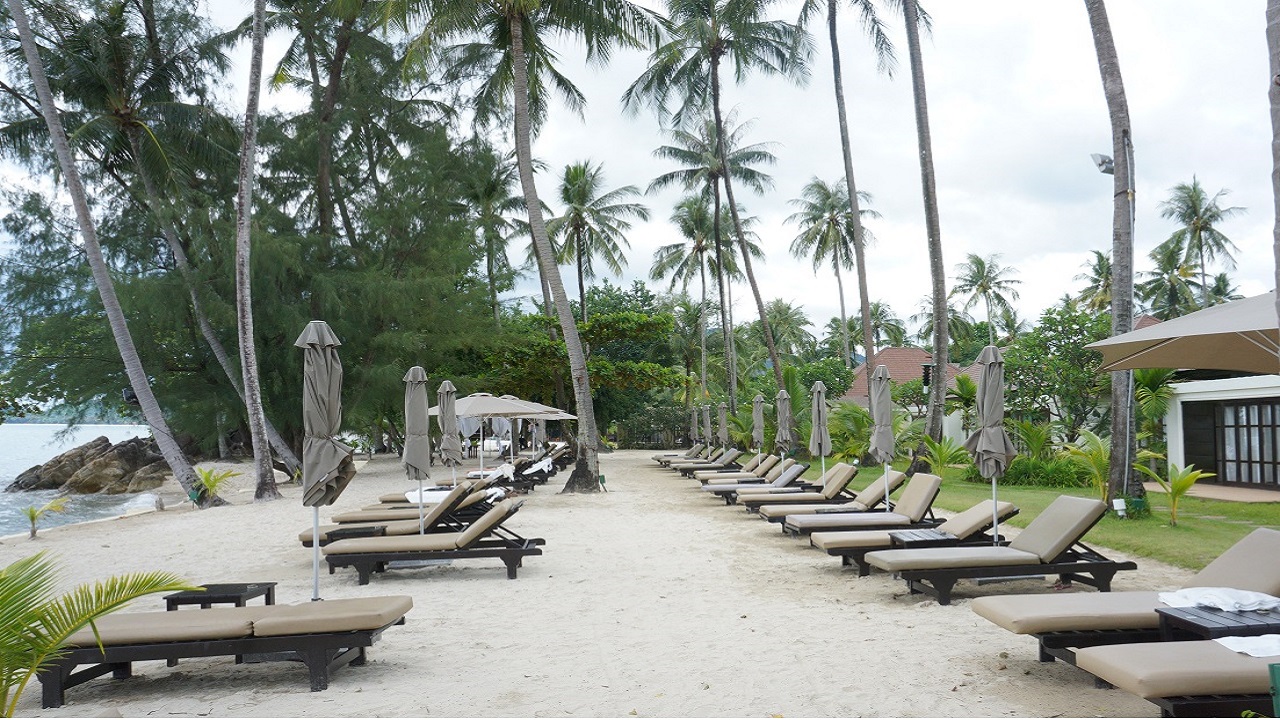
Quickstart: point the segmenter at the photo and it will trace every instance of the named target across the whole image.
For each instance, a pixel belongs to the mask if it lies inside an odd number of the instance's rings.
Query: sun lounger
[[[683,461],[679,460],[668,463],[668,467],[673,470],[679,472],[686,468],[693,467],[700,469],[705,469],[705,466],[714,464],[720,461],[724,457],[732,457],[729,453],[734,452],[733,448],[717,448],[706,460],[695,460]]]
[[[332,523],[342,525],[357,523],[372,523],[402,520],[415,520],[420,517],[418,505],[410,503],[387,505],[335,514],[330,519]],[[461,510],[489,503],[490,493],[488,489],[470,490],[458,505],[457,509]],[[428,512],[440,503],[436,502],[423,504],[424,510]]]
[[[704,484],[716,484],[754,482],[772,482],[766,476],[781,463],[794,464],[794,460],[790,459],[784,461],[776,455],[769,454],[765,456],[756,467],[749,469],[745,467],[736,471],[696,471],[693,477]]]
[[[692,457],[679,456],[662,458],[655,458],[661,466],[668,467],[674,462],[699,461],[711,461],[718,457],[723,452],[724,448],[713,448],[708,445],[702,449],[699,453]]]
[[[1280,662],[1280,656],[1256,657],[1236,652],[1213,640],[1111,645],[1081,648],[1076,657],[1078,666],[1105,682],[1150,701],[1160,707],[1164,717],[1239,717],[1247,711],[1268,716],[1273,713],[1269,665]]]
[[[682,463],[673,463],[672,467],[685,476],[692,477],[694,472],[712,470],[721,470],[730,471],[744,469],[738,459],[745,453],[737,448],[730,448],[717,461]]]
[[[51,661],[39,672],[44,708],[62,707],[67,689],[109,673],[116,679],[130,678],[132,662],[153,660],[286,653],[307,665],[312,692],[328,688],[330,672],[342,666],[365,664],[366,651],[390,626],[401,624],[414,603],[408,595],[327,600],[291,605],[225,607],[169,612],[112,613],[95,622],[102,647],[89,627],[71,636],[63,655]],[[82,664],[90,667],[77,671]]]
[[[782,522],[784,533],[796,537],[809,534],[817,530],[852,530],[888,528],[901,529],[932,527],[939,523],[932,518],[932,505],[938,494],[942,481],[939,476],[926,473],[917,473],[908,481],[901,497],[891,510],[876,511],[884,490],[884,481],[872,482],[853,502],[864,507],[856,512],[823,512],[820,507],[815,513],[784,514],[786,506],[761,506],[760,514],[773,522]],[[866,507],[865,502],[872,502],[872,507]],[[842,509],[851,503],[840,505]],[[872,493],[875,488],[879,489],[878,493]]]
[[[971,606],[976,613],[1011,632],[1036,637],[1039,647],[1039,658],[1043,663],[1058,660],[1075,664],[1075,648],[1124,643],[1152,642],[1160,640],[1159,621],[1155,608],[1163,606],[1156,591],[1127,591],[1104,594],[1022,595],[993,596],[975,599]],[[1280,596],[1280,564],[1271,560],[1280,556],[1280,531],[1259,527],[1226,550],[1183,584],[1181,588],[1204,587],[1225,587]]]
[[[709,463],[705,466],[691,469],[687,468],[681,470],[681,474],[695,478],[701,473],[740,472],[752,472],[767,455],[758,453],[744,463],[742,459],[745,454],[742,450],[733,449],[718,461],[714,463]]]
[[[877,508],[885,500],[886,486],[884,474],[866,484],[865,488],[854,493],[854,499],[847,502],[832,503],[828,502],[810,503],[768,504],[760,506],[757,511],[760,515],[771,522],[783,522],[788,516],[821,513],[835,513],[843,517],[850,513],[861,513]],[[895,470],[890,470],[888,478],[888,493],[896,491],[906,480],[905,474]]]
[[[892,548],[891,534],[893,530],[864,530],[815,532],[810,535],[811,545],[841,559],[843,566],[857,565],[861,576],[870,575],[870,566],[864,561],[867,552]],[[993,516],[991,502],[984,501],[952,517],[936,527],[936,531],[955,538],[956,544],[992,544],[992,538],[985,532],[992,527]],[[1018,513],[1018,509],[1009,502],[999,502],[995,511],[1001,522]],[[1101,595],[1089,595],[1081,597],[1106,597]]]
[[[652,456],[653,461],[660,462],[663,460],[668,460],[679,457],[694,458],[707,446],[701,443],[697,443],[684,453],[660,453]]]
[[[470,483],[464,482],[449,492],[438,502],[430,507],[424,506],[422,516],[407,520],[388,521],[382,524],[370,523],[360,523],[358,527],[383,527],[382,535],[404,535],[423,532],[459,531],[480,516],[473,512],[462,515],[458,514],[463,503],[473,496],[470,489]],[[353,524],[333,524],[320,527],[320,543],[322,547],[331,541],[330,533],[340,534],[353,532]],[[299,539],[305,547],[310,547],[313,540],[313,528],[308,528],[299,534]]]
[[[796,463],[791,459],[787,459],[775,466],[766,477],[773,476],[776,472],[776,476],[769,484],[753,483],[709,484],[702,487],[703,491],[710,492],[723,499],[726,505],[732,505],[736,500],[738,492],[745,490],[766,487],[781,489],[793,487],[800,482],[801,476],[808,470],[808,465]]]
[[[1034,576],[1057,573],[1062,581],[1076,581],[1093,586],[1104,592],[1109,591],[1111,580],[1117,571],[1136,569],[1136,564],[1128,561],[1112,561],[1079,541],[1105,515],[1106,505],[1099,500],[1060,495],[1007,546],[977,547],[954,547],[882,550],[869,553],[864,557],[870,565],[897,574],[906,581],[912,593],[925,592],[935,596],[941,605],[949,604],[955,581],[967,578]]]
[[[844,463],[837,463],[830,468],[821,480],[821,489],[814,491],[804,491],[792,492],[790,488],[744,488],[737,493],[737,502],[745,506],[747,512],[754,512],[763,504],[808,504],[827,503],[834,504],[854,499],[854,493],[847,490],[847,485],[858,472],[858,467]]]
[[[524,538],[502,527],[503,523],[518,511],[523,502],[507,498],[462,532],[345,539],[329,543],[323,549],[332,574],[338,567],[352,567],[356,569],[360,586],[368,584],[372,572],[384,572],[390,563],[403,560],[456,559],[486,557],[498,557],[506,565],[508,579],[515,579],[524,557],[542,554],[543,539]]]

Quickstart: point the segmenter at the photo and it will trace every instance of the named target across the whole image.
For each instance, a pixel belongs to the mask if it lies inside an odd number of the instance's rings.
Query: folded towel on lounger
[[[1269,657],[1280,656],[1280,634],[1269,634],[1265,635],[1244,637],[1233,636],[1218,638],[1214,640],[1235,652],[1249,655],[1253,657]]]
[[[1226,587],[1192,587],[1170,592],[1163,592],[1159,594],[1160,601],[1172,607],[1191,607],[1195,606],[1210,607],[1231,611],[1270,610],[1280,608],[1280,598],[1263,593]]]

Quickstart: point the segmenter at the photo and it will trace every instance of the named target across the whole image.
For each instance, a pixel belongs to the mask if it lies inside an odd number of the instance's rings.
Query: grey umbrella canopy
[[[775,397],[775,409],[777,421],[777,430],[775,436],[775,441],[778,449],[784,454],[789,451],[793,443],[790,395],[786,390],[780,390]]]
[[[808,449],[811,456],[821,458],[821,466],[823,475],[825,475],[825,456],[831,453],[831,441],[827,422],[826,385],[820,380],[814,383],[811,390],[811,430]]]
[[[698,415],[698,411],[697,407],[691,405],[690,409],[691,413],[690,424],[690,438],[691,446],[700,442],[700,437]]]
[[[895,439],[893,432],[893,407],[890,377],[886,365],[878,365],[869,380],[870,406],[873,422],[873,429],[869,446],[869,453],[876,461],[884,464],[884,479],[887,499],[889,488],[889,464],[896,455]]]
[[[701,407],[703,426],[703,434],[709,446],[713,440],[712,426],[711,421],[711,408],[708,404]]]
[[[964,446],[972,454],[979,473],[991,481],[993,505],[993,532],[994,542],[998,542],[997,479],[1001,476],[1016,453],[1016,449],[1004,429],[1004,373],[1002,355],[997,347],[989,345],[982,350],[976,362],[982,367],[978,383],[976,406],[979,428],[966,441]]]
[[[755,447],[762,452],[764,440],[764,398],[762,394],[757,394],[753,400],[752,409],[752,441]]]
[[[341,392],[343,372],[336,348],[341,344],[325,321],[311,321],[294,343],[304,351],[303,387],[303,504],[313,508],[313,537],[319,538],[319,506],[333,504],[355,474],[352,454],[353,450],[335,438],[341,427]],[[319,542],[313,542],[313,600],[319,600]]]
[[[721,402],[718,407],[718,438],[722,447],[728,447],[729,443],[729,432],[727,416],[727,403]]]
[[[429,433],[428,403],[426,387],[427,374],[421,366],[413,366],[406,374],[403,379],[406,384],[405,393],[405,438],[402,461],[409,479],[418,482],[418,502],[420,526],[420,534],[425,533],[423,495],[423,481],[430,478],[431,447]]]
[[[453,479],[456,485],[456,467],[463,463],[463,450],[459,433],[456,412],[456,388],[450,380],[444,380],[437,389],[437,406],[438,410],[437,423],[441,432],[440,450],[442,457],[442,462],[450,467],[453,474]]]

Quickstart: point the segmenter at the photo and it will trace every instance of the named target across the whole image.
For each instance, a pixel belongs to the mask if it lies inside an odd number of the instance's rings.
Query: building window
[[[1253,485],[1280,485],[1280,472],[1276,469],[1280,461],[1277,450],[1280,445],[1280,399],[1262,399],[1249,401],[1217,403],[1216,423],[1217,449],[1217,482]]]

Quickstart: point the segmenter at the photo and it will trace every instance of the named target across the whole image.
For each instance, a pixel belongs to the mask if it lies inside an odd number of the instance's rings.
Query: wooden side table
[[[203,590],[182,591],[164,596],[167,611],[177,611],[181,605],[198,605],[206,610],[216,604],[230,604],[243,608],[248,600],[258,597],[264,597],[267,605],[275,605],[275,581],[265,583],[233,584],[206,584]]]
[[[1280,612],[1248,611],[1231,611],[1198,606],[1181,608],[1167,607],[1158,607],[1155,612],[1159,615],[1161,639],[1165,641],[1188,638],[1211,639],[1232,636],[1253,636],[1280,632]]]
[[[949,533],[932,528],[893,531],[889,532],[891,548],[921,548],[954,546],[959,544],[959,538]]]

